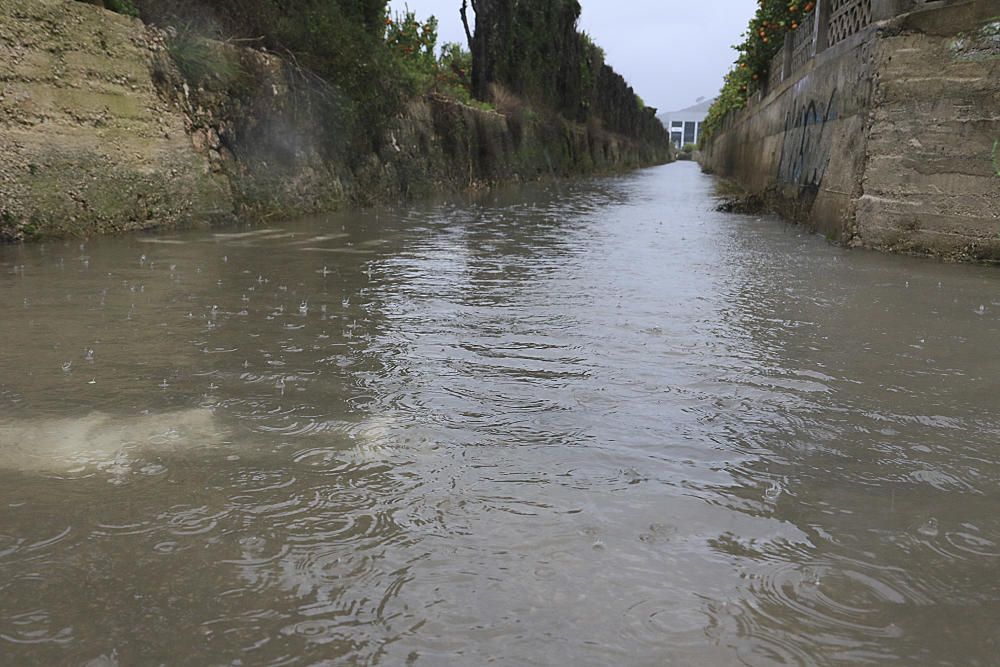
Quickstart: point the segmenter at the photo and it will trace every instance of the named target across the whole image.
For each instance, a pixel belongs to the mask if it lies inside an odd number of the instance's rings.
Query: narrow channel
[[[255,226],[0,247],[0,662],[7,664],[225,664],[532,665],[995,664],[1000,610],[1000,274],[993,268],[845,250],[774,218],[716,213],[714,180],[689,162],[617,177],[552,183],[423,204]]]

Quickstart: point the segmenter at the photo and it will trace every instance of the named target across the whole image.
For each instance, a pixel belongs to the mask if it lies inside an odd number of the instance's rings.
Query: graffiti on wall
[[[806,188],[818,188],[829,162],[833,133],[830,123],[838,118],[837,103],[838,96],[836,88],[826,101],[809,100],[803,103],[794,102],[792,110],[786,115],[784,133],[784,139],[778,169],[778,179],[782,182]]]

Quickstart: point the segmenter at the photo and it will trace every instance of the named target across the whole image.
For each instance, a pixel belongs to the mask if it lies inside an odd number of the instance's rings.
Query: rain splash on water
[[[249,227],[0,248],[0,661],[5,664],[376,665],[544,665],[997,664],[1000,615],[1000,276],[996,269],[841,250],[776,220],[713,213],[713,181],[680,163],[623,177],[524,188],[455,201]]]

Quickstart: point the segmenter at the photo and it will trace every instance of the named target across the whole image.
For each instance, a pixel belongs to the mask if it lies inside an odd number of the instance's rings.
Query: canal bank
[[[339,146],[351,118],[336,115],[338,91],[298,66],[293,57],[216,42],[198,42],[198,58],[232,64],[235,75],[223,82],[215,71],[209,86],[189,84],[173,56],[169,33],[152,28],[134,19],[74,0],[0,1],[0,241],[61,237],[82,237],[135,230],[323,212],[350,205],[398,202],[435,193],[488,187],[492,185],[627,170],[672,159],[664,131],[662,145],[606,130],[598,120],[576,124],[554,113],[533,110],[510,97],[492,110],[435,94],[415,98],[388,121],[377,138],[363,150]]]
[[[820,1],[813,20],[789,36],[771,65],[770,77],[744,110],[730,114],[702,152],[701,162],[705,169],[733,180],[787,218],[806,223],[831,238],[850,246],[976,261],[1000,261],[1000,116],[1000,7],[992,0],[929,2],[872,0]]]

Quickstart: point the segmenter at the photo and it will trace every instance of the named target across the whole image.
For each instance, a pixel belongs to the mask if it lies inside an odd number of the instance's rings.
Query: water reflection
[[[831,252],[819,258],[801,250],[808,239],[796,240],[778,257],[753,236],[733,236],[730,259],[738,266],[740,328],[752,335],[758,350],[773,352],[768,362],[730,379],[750,391],[766,391],[754,412],[767,415],[768,429],[753,432],[763,453],[760,459],[733,469],[738,506],[806,527],[811,539],[807,550],[779,544],[749,546],[736,535],[722,535],[715,547],[743,561],[749,583],[740,609],[716,612],[717,622],[740,628],[741,634],[781,640],[781,650],[799,660],[818,655],[851,664],[895,659],[924,664],[976,664],[990,664],[995,652],[992,640],[1000,589],[982,576],[1000,551],[990,551],[1000,538],[999,525],[989,517],[995,505],[1000,460],[989,443],[997,441],[996,356],[986,352],[999,332],[996,317],[977,316],[979,302],[997,293],[997,280],[988,270],[898,259],[894,264],[874,254]],[[986,549],[969,558],[970,543]],[[811,270],[827,278],[818,285]]]
[[[344,214],[261,228],[192,232],[0,249],[0,330],[10,352],[0,358],[0,642],[18,664],[137,664],[480,664],[820,664],[877,662],[991,664],[998,611],[997,402],[1000,279],[990,270],[838,250],[777,221],[725,216],[711,212],[712,181],[687,164],[620,178],[529,188],[396,210]]]

